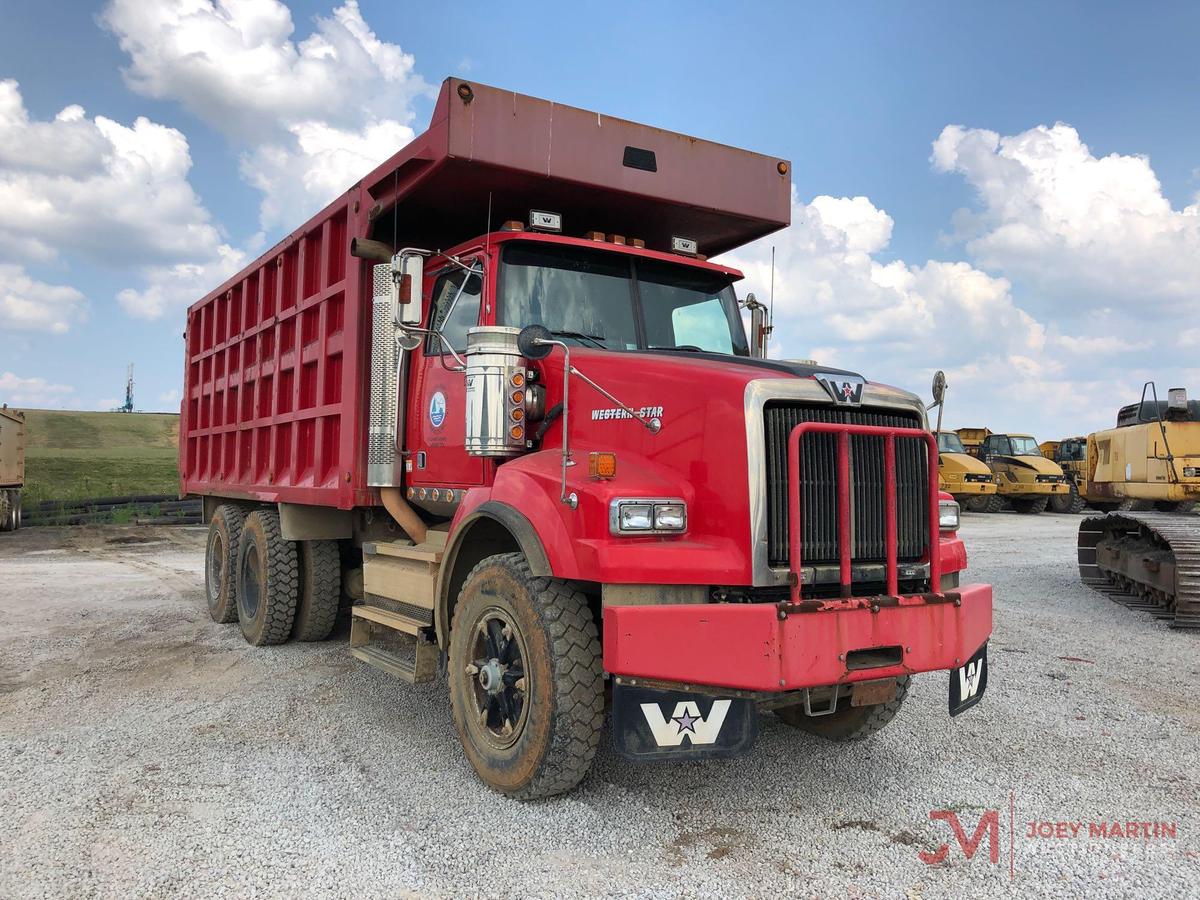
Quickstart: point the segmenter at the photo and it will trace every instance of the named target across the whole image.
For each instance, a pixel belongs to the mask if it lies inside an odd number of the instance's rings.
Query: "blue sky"
[[[198,73],[163,38],[172,29],[223,28],[284,58],[340,6],[339,1],[289,3],[293,34],[279,28],[282,4],[261,0],[257,18],[192,0],[186,16],[161,3],[68,3],[49,16],[43,3],[8,0],[0,43],[0,80],[16,80],[26,131],[0,130],[0,182],[25,186],[25,200],[44,183],[28,148],[29,123],[46,123],[71,104],[130,128],[139,116],[182,134],[191,170],[156,174],[170,192],[189,184],[194,200],[161,208],[206,229],[193,251],[139,232],[118,245],[73,249],[84,221],[116,234],[103,209],[63,210],[90,187],[86,177],[52,201],[66,228],[55,252],[25,252],[19,210],[0,224],[0,271],[35,282],[0,317],[0,391],[11,402],[98,408],[120,400],[126,363],[136,363],[139,408],[172,408],[180,382],[183,308],[226,271],[217,260],[220,246],[250,258],[320,204],[320,188],[288,198],[288,182],[324,167],[324,180],[334,185],[342,168],[295,148],[302,122],[323,122],[366,137],[358,152],[385,157],[396,146],[363,129],[385,119],[377,136],[423,129],[433,98],[421,88],[452,74],[792,159],[797,203],[791,232],[730,256],[759,284],[770,243],[780,245],[777,356],[817,357],[921,392],[938,365],[951,376],[950,423],[1043,431],[1046,437],[1102,427],[1147,377],[1195,388],[1194,343],[1177,316],[1200,287],[1200,271],[1184,258],[1200,247],[1193,208],[1200,188],[1200,121],[1194,71],[1200,12],[1195,4],[605,4],[564,14],[564,4],[462,5],[448,18],[441,7],[361,0],[353,14],[378,41],[411,56],[407,72],[397,75],[394,55],[344,61],[376,105],[349,113],[342,95],[277,116],[219,80],[249,60],[217,41],[202,42],[213,69]],[[72,314],[38,316],[40,285],[77,291],[83,299],[56,301]],[[264,146],[287,152],[287,171],[271,168]],[[192,265],[190,283],[150,269]],[[117,302],[121,290],[144,294],[157,284],[162,296]],[[930,162],[935,140],[954,124],[963,129],[943,137],[941,163]],[[260,207],[275,191],[286,211],[271,216]]]

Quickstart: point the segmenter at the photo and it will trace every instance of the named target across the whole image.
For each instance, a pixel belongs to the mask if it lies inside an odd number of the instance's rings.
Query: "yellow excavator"
[[[1069,490],[1068,494],[1056,494],[1050,499],[1049,510],[1059,513],[1078,513],[1083,511],[1087,503],[1084,493],[1086,482],[1087,437],[1078,436],[1064,439],[1060,441],[1044,441],[1039,446],[1043,456],[1059,465],[1066,477]]]
[[[1179,514],[1192,512],[1200,494],[1200,403],[1188,400],[1184,388],[1171,388],[1166,402],[1159,402],[1155,385],[1149,381],[1143,388],[1141,402],[1120,409],[1116,428],[1088,435],[1085,483],[1080,490],[1091,505],[1114,512],[1082,519],[1078,540],[1078,562],[1082,581],[1130,607],[1146,610],[1180,628],[1200,628],[1200,516]]]
[[[1046,510],[1052,497],[1069,494],[1069,486],[1062,470],[1056,463],[1043,457],[1035,438],[1028,434],[1010,433],[994,433],[986,428],[960,428],[955,431],[965,448],[989,467],[997,486],[997,494],[989,502],[989,510],[998,511],[1006,500],[1018,512],[1029,514],[1040,513]]]

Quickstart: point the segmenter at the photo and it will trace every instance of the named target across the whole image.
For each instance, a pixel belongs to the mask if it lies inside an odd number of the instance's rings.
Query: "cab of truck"
[[[995,496],[997,488],[990,469],[987,465],[970,454],[957,434],[952,431],[941,431],[937,433],[938,449],[938,468],[940,489],[952,495],[961,506],[972,511],[986,511],[990,499]]]
[[[1069,485],[1060,466],[1044,457],[1036,439],[1028,434],[1010,433],[1004,434],[988,433],[978,447],[979,458],[986,463],[996,479],[999,496],[1009,502],[1020,513],[1038,513],[1046,511],[1052,497],[1069,494]]]

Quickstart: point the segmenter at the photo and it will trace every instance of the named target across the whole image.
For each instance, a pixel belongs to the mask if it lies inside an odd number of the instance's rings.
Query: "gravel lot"
[[[988,693],[982,704],[954,721],[947,717],[945,675],[919,678],[904,709],[890,727],[864,744],[837,746],[795,734],[768,715],[752,755],[728,762],[629,766],[604,745],[591,776],[567,798],[524,806],[488,792],[471,774],[454,737],[444,682],[412,687],[349,658],[343,635],[323,644],[254,650],[234,627],[211,624],[202,596],[202,529],[30,529],[0,538],[0,896],[87,895],[428,895],[547,896],[563,894],[948,897],[975,895],[1182,896],[1200,894],[1200,634],[1175,632],[1080,586],[1072,561],[1077,516],[968,516],[964,526],[975,579],[996,585],[996,618]],[[987,839],[967,861],[947,825],[928,816],[944,808],[959,814],[968,837],[987,810],[999,811],[998,865],[990,862]],[[1089,838],[1088,822],[1175,822],[1175,838]],[[1078,837],[1027,837],[1030,822],[1084,823]],[[947,842],[945,862],[927,866],[917,855]]]

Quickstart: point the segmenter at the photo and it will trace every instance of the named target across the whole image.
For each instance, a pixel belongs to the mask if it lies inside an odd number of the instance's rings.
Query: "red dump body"
[[[350,256],[351,237],[382,240],[397,248],[411,245],[446,249],[484,234],[489,218],[494,227],[509,219],[527,220],[531,208],[561,213],[565,234],[579,236],[592,229],[642,238],[648,248],[668,250],[673,234],[697,240],[702,253],[719,253],[781,228],[789,222],[790,178],[788,162],[488,87],[449,78],[443,85],[428,130],[260,258],[188,309],[180,449],[182,492],[347,508],[375,504],[378,496],[365,483],[372,263]]]

